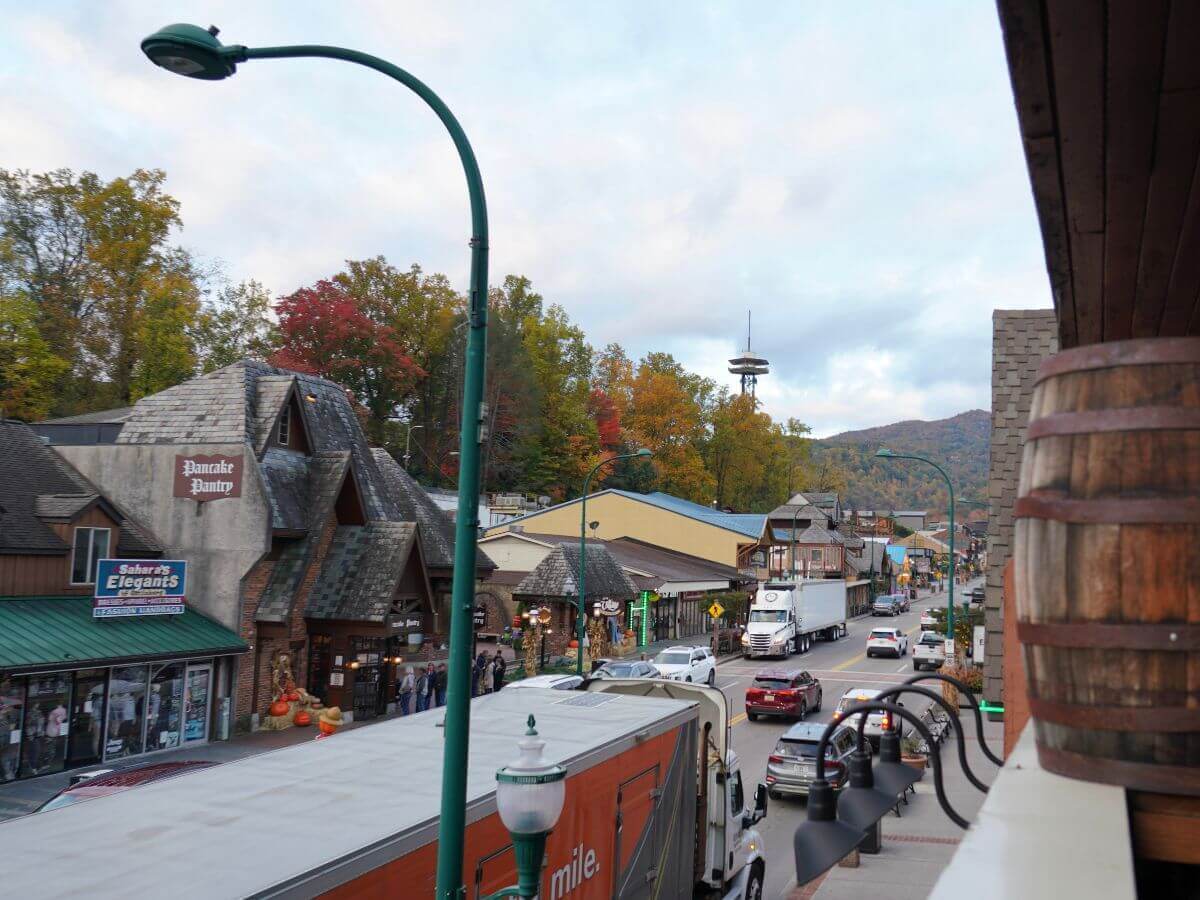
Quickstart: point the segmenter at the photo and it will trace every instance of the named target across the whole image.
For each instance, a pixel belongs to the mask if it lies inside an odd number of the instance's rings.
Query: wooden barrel
[[[1015,510],[1015,575],[1019,638],[1022,642],[1040,761],[1046,769],[1068,776],[1155,792],[1200,795],[1200,338],[1162,338],[1091,345],[1062,352],[1042,363],[1035,386]]]

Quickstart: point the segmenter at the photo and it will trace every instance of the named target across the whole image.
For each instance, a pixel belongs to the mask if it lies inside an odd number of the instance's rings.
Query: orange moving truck
[[[434,894],[443,738],[441,708],[204,769],[109,796],[0,823],[0,846],[4,847],[4,895],[23,898],[62,897],[117,898],[160,896],[176,900],[256,897],[431,898]],[[547,844],[547,863],[542,876],[542,900],[622,898],[760,897],[765,861],[755,824],[766,812],[765,787],[748,796],[728,740],[728,721],[724,695],[703,686],[641,680],[593,682],[577,692],[532,689],[503,691],[472,701],[464,878],[468,898],[477,898],[517,882],[509,837],[496,812],[494,771],[514,759],[530,713],[535,715],[548,758],[567,767],[565,810]]]

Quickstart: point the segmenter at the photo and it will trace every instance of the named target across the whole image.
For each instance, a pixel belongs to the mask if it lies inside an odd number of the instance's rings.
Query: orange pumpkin
[[[330,723],[319,721],[318,726],[322,734],[327,735],[332,735],[336,730],[336,726]]]
[[[568,648],[574,649],[578,648],[578,642],[576,639],[572,639],[568,644]]]
[[[289,711],[289,704],[283,699],[278,699],[270,705],[268,712],[270,716],[277,717],[286,716]]]
[[[310,726],[312,719],[310,713],[305,710],[300,710],[295,714],[293,721],[294,725],[302,727]]]
[[[300,700],[300,696],[297,690],[291,690],[282,698],[290,702],[295,702]]]

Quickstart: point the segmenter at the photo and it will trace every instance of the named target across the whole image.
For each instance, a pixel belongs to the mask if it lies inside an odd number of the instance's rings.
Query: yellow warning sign
[[[715,601],[708,607],[708,612],[711,617],[715,619],[721,617],[725,611],[725,609],[719,602]]]
[[[552,619],[552,610],[548,607],[542,607],[538,612],[537,619],[543,625],[549,625]]]

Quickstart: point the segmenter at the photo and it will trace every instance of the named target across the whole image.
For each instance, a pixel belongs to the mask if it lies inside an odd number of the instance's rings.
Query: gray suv
[[[807,796],[811,783],[816,777],[816,756],[819,740],[826,727],[825,723],[800,722],[795,724],[782,735],[768,759],[765,779],[769,795],[774,798],[784,795]],[[848,776],[848,758],[856,744],[856,730],[848,726],[841,726],[832,734],[827,748],[825,778],[837,789],[843,788]]]

